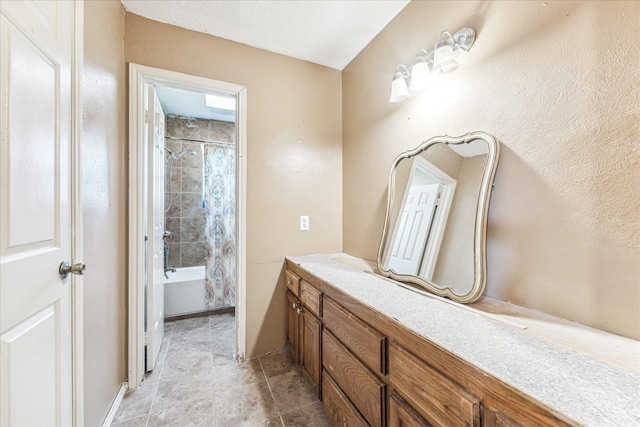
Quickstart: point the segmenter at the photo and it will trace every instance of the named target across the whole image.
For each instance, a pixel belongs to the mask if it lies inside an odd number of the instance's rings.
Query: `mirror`
[[[390,170],[386,216],[377,261],[378,269],[382,275],[398,280],[418,285],[437,295],[444,296],[461,303],[469,303],[478,299],[484,291],[486,278],[486,254],[485,247],[486,227],[490,194],[499,155],[499,144],[493,137],[483,132],[473,132],[460,137],[441,136],[429,139],[415,149],[400,154],[394,161]]]

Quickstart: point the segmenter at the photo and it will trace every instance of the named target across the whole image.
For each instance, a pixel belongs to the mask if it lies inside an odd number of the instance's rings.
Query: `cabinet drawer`
[[[485,427],[522,427],[522,425],[506,415],[499,411],[494,410],[489,408],[485,408],[484,414],[485,420]]]
[[[303,304],[311,311],[318,316],[321,316],[321,292],[319,291],[310,284],[303,280],[302,279],[300,286],[300,299]]]
[[[294,294],[295,296],[299,296],[300,278],[289,270],[285,270],[286,282],[288,290]]]
[[[427,422],[401,398],[400,398],[394,390],[389,397],[389,422],[388,427],[431,427],[428,422]]]
[[[478,398],[472,395],[453,382],[418,359],[393,342],[389,349],[389,377],[390,381],[404,399],[423,417],[432,425],[452,427],[459,426],[480,426],[480,402]]]
[[[323,329],[322,340],[322,355],[324,368],[331,376],[339,387],[355,406],[369,424],[373,426],[382,426],[384,411],[385,385],[362,364],[329,332]]]
[[[324,325],[353,353],[367,366],[375,372],[385,374],[385,337],[381,334],[351,314],[347,312],[334,302],[325,297],[323,303],[323,315]]]
[[[368,425],[331,378],[324,370],[322,376],[322,403],[329,417],[335,426],[346,427],[367,427]]]

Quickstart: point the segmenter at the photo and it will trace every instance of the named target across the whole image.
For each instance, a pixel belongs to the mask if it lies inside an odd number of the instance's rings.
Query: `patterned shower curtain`
[[[206,300],[208,308],[228,307],[235,305],[236,248],[235,235],[235,147],[204,143],[203,146],[204,179],[203,186],[203,206],[206,212],[205,228],[206,240],[206,264],[205,268]]]

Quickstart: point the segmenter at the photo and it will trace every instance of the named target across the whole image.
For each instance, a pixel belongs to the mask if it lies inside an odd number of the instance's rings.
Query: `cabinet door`
[[[299,364],[300,348],[299,342],[300,332],[300,316],[297,310],[300,310],[300,300],[291,293],[287,291],[287,338],[292,357]]]
[[[431,425],[426,421],[412,408],[394,391],[391,393],[389,401],[389,427],[431,427]]]
[[[369,425],[363,418],[347,397],[343,393],[338,386],[324,370],[322,376],[322,402],[325,410],[336,427],[369,427]]]
[[[485,420],[484,427],[522,427],[522,425],[503,413],[494,409],[488,408],[485,412]]]
[[[300,351],[302,368],[304,372],[312,384],[318,397],[320,397],[320,387],[321,365],[320,349],[321,343],[321,322],[311,313],[310,313],[305,306],[300,317],[301,323],[300,328],[301,332]]]
[[[385,403],[386,397],[385,384],[367,368],[342,344],[329,332],[325,329],[322,334],[322,349],[323,367],[343,392],[372,427],[380,427],[384,426]]]

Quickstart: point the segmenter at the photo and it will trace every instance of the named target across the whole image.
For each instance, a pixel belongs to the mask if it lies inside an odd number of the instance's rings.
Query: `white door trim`
[[[83,105],[82,80],[84,37],[84,3],[77,0],[74,4],[74,51],[72,69],[72,122],[73,134],[71,146],[71,198],[72,220],[72,238],[71,245],[73,263],[84,261],[83,238],[82,157]],[[84,426],[84,352],[83,293],[83,277],[79,275],[71,275],[72,297],[72,390],[73,396],[72,421],[74,426]]]
[[[237,102],[236,118],[237,140],[237,211],[236,215],[237,243],[236,324],[236,352],[238,360],[244,360],[246,345],[246,191],[246,87],[239,85],[136,64],[129,63],[129,218],[129,256],[128,281],[129,285],[128,330],[128,389],[135,389],[139,387],[144,375],[144,207],[144,186],[147,169],[144,156],[144,84],[160,85],[201,92],[220,92],[236,96]]]

